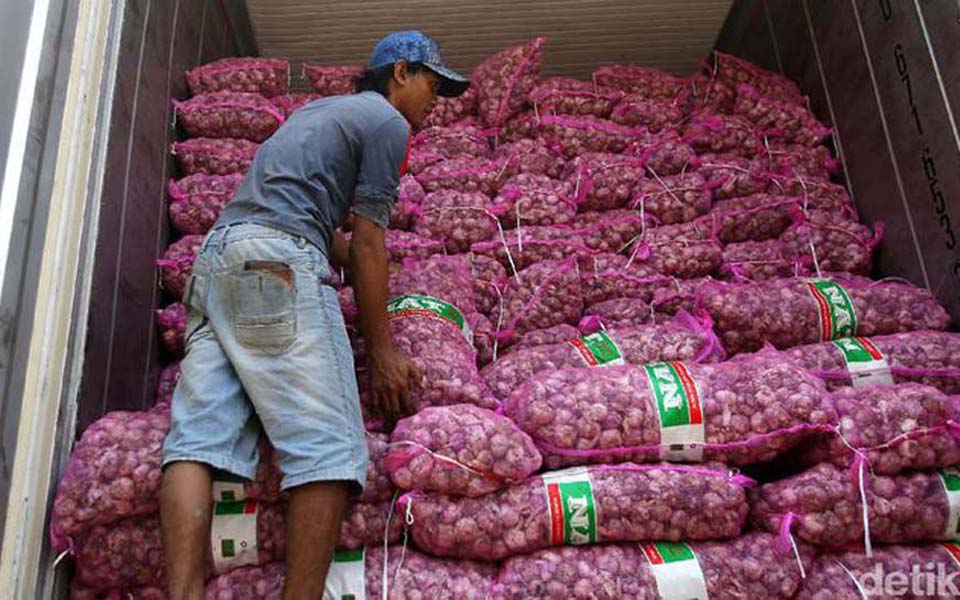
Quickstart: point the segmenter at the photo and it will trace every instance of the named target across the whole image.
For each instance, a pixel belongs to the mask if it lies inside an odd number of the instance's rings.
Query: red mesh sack
[[[567,179],[575,185],[576,200],[581,211],[603,211],[625,207],[632,197],[638,183],[643,180],[646,172],[643,162],[640,157],[628,156],[606,153],[587,153],[576,158],[569,165],[567,171]]]
[[[193,96],[207,93],[224,91],[250,93],[256,93],[269,98],[286,94],[289,86],[290,66],[286,60],[248,57],[228,57],[193,68],[186,73],[187,84]]]
[[[176,181],[171,180],[168,186],[169,206],[169,214],[171,222],[176,229],[185,234],[205,234],[214,224],[223,208],[236,192],[243,180],[243,174],[217,175],[195,174]]]
[[[742,84],[737,87],[737,95],[733,112],[743,116],[763,131],[768,137],[808,146],[817,146],[833,131],[821,123],[804,107],[789,101],[762,94],[750,85]]]
[[[506,229],[528,226],[569,225],[575,220],[578,207],[575,200],[573,185],[569,182],[553,179],[545,175],[522,173],[508,179],[494,200],[491,209],[493,213],[499,216],[502,226]]]
[[[621,153],[635,140],[649,138],[649,133],[646,129],[621,125],[605,119],[589,116],[548,115],[540,117],[539,122],[540,135],[559,149],[566,158],[571,159],[588,152]]]
[[[672,100],[652,99],[639,95],[632,94],[622,98],[611,113],[610,119],[619,124],[634,127],[643,127],[654,134],[678,127],[684,118],[684,111],[677,99]]]
[[[542,47],[546,42],[546,38],[538,37],[525,44],[506,49],[484,60],[471,74],[471,85],[477,86],[478,102],[478,114],[489,126],[501,126],[512,116],[520,112],[537,82],[543,62]]]
[[[686,87],[682,79],[658,69],[633,65],[610,65],[595,69],[593,73],[593,80],[599,89],[611,88],[646,98],[670,100],[671,101],[684,94]]]
[[[489,239],[498,231],[498,216],[492,211],[489,197],[480,192],[462,192],[450,189],[442,189],[427,194],[417,211],[417,215],[413,228],[414,233],[443,242],[449,253],[460,253],[468,251],[472,244]]]
[[[288,118],[298,109],[313,101],[322,97],[318,94],[304,93],[294,93],[290,94],[286,94],[270,98],[271,102]]]
[[[712,203],[712,192],[705,179],[694,170],[677,175],[658,175],[654,172],[638,182],[631,207],[643,214],[650,214],[662,224],[676,224],[690,221],[710,211]]]
[[[195,138],[172,143],[171,153],[176,156],[178,164],[185,175],[190,175],[202,173],[212,175],[227,175],[237,173],[242,174],[248,171],[259,145],[246,139],[221,139]]]
[[[700,156],[700,173],[706,178],[713,190],[715,200],[765,193],[770,185],[770,179],[765,172],[766,166],[761,159],[749,159],[734,155],[725,154],[719,155],[705,154]]]
[[[209,138],[240,138],[260,143],[270,137],[285,121],[285,116],[273,103],[258,94],[227,92],[216,92],[193,97],[185,101],[173,101],[176,116],[189,136]]]
[[[477,87],[472,83],[464,93],[456,97],[438,97],[432,109],[425,119],[423,125],[425,127],[444,127],[452,125],[466,118],[477,114]]]
[[[537,138],[523,139],[512,142],[503,143],[498,146],[494,154],[495,159],[503,161],[510,161],[515,164],[517,173],[521,174],[544,175],[556,179],[562,178],[565,167],[565,162],[561,154],[543,139]]]
[[[175,302],[160,310],[156,310],[156,320],[160,333],[161,342],[168,351],[176,357],[181,357],[184,353],[184,337],[187,320],[187,307],[179,302]]]
[[[322,96],[330,96],[352,94],[355,90],[355,79],[363,73],[365,67],[358,65],[339,66],[335,65],[311,65],[304,62],[302,71],[314,92]]]
[[[763,140],[751,122],[740,116],[730,115],[712,114],[708,112],[700,112],[691,117],[684,130],[684,138],[699,154],[733,154],[749,158],[754,157],[762,148]]]
[[[176,298],[183,298],[188,281],[192,273],[192,266],[201,248],[204,238],[200,235],[187,235],[172,243],[165,251],[162,259],[158,259],[156,263],[160,270],[160,277],[163,288]]]
[[[597,92],[589,82],[584,82],[588,89],[557,88],[553,82],[546,81],[534,88],[529,96],[529,100],[534,106],[537,113],[541,115],[562,115],[589,116],[601,118],[609,118],[623,95],[619,92]]]
[[[810,274],[805,264],[792,258],[786,246],[779,240],[773,240],[736,242],[725,245],[723,251],[723,263],[716,272],[719,278],[732,281],[756,281],[797,276],[806,276]]]

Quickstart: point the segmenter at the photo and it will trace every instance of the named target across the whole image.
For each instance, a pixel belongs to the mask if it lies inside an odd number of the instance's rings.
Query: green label
[[[215,571],[221,573],[228,569],[256,563],[258,554],[257,520],[258,504],[253,501],[240,501],[236,502],[215,502],[211,524],[210,539]]]
[[[960,492],[960,474],[955,467],[950,469],[945,469],[940,472],[941,477],[943,480],[944,486],[948,492]]]
[[[600,331],[593,334],[571,340],[570,343],[588,365],[590,367],[621,365],[625,364],[621,351],[612,338],[606,332]]]
[[[392,317],[396,318],[408,316],[423,316],[442,319],[448,321],[461,330],[467,330],[464,315],[453,305],[431,296],[419,295],[402,295],[389,301],[387,305],[388,314]]]
[[[345,550],[336,551],[329,569],[324,588],[323,600],[365,600],[366,596],[365,581],[365,549],[361,549],[349,551]]]
[[[349,562],[364,561],[364,548],[353,550],[336,550],[333,557],[334,562]]]
[[[820,324],[820,341],[826,341],[855,336],[858,328],[858,321],[854,305],[847,291],[839,284],[830,280],[816,280],[808,282],[808,289],[818,305],[818,313]]]
[[[691,547],[685,543],[657,542],[656,543],[644,544],[642,547],[648,558],[654,564],[666,564],[689,560],[696,560],[695,555]]]
[[[709,600],[705,577],[695,553],[691,547],[684,543],[641,543],[641,548],[649,563],[657,586],[657,596],[662,600]]]
[[[543,479],[546,489],[548,509],[551,521],[551,540],[554,545],[576,545],[597,543],[596,506],[588,471],[582,467],[544,474]]]
[[[656,399],[662,428],[701,424],[703,423],[699,396],[693,381],[684,365],[678,362],[665,362],[644,366],[651,388]]]
[[[943,485],[949,509],[946,527],[943,539],[952,539],[960,535],[960,469],[957,467],[949,467],[938,471]]]

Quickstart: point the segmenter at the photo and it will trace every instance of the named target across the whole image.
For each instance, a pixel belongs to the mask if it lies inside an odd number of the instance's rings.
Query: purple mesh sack
[[[582,238],[587,247],[597,252],[608,253],[629,252],[632,245],[639,241],[647,228],[655,225],[654,219],[648,215],[643,215],[632,209],[617,209],[608,211],[586,212],[580,213],[575,224],[576,231]]]
[[[363,73],[364,67],[359,65],[340,66],[336,65],[313,65],[304,63],[302,67],[302,73],[309,83],[314,92],[322,96],[331,96],[351,94],[355,91],[354,80]]]
[[[846,386],[859,386],[891,381],[895,383],[915,382],[931,386],[951,395],[960,394],[960,334],[940,331],[913,331],[905,333],[843,340],[797,347],[786,351],[791,358],[825,381],[829,389],[835,389]]]
[[[496,600],[566,600],[570,598],[625,599],[695,598],[791,600],[804,580],[800,564],[810,566],[814,553],[802,545],[799,550],[802,563],[781,557],[776,536],[754,532],[731,541],[670,544],[656,543],[552,548],[509,559],[502,567],[494,591]]]
[[[740,116],[715,114],[708,112],[701,112],[692,116],[684,130],[684,139],[700,154],[733,154],[748,158],[754,157],[763,147],[763,140],[751,122]]]
[[[592,76],[595,84],[599,89],[610,88],[618,90],[644,98],[668,100],[670,101],[683,96],[687,88],[682,79],[658,69],[633,65],[609,65],[595,69]]]
[[[576,262],[572,259],[538,262],[518,272],[515,277],[510,279],[504,294],[501,324],[497,336],[502,341],[507,341],[528,331],[543,329],[564,323],[573,324],[580,318],[583,306],[582,288]]]
[[[585,305],[591,305],[615,298],[639,298],[649,303],[658,289],[672,286],[673,279],[660,273],[653,267],[641,262],[632,262],[627,256],[603,253],[581,258],[579,262],[582,291]]]
[[[771,460],[811,434],[831,430],[837,416],[823,383],[786,359],[760,354],[739,361],[715,364],[688,364],[674,361],[642,366],[622,366],[599,369],[564,369],[539,373],[514,391],[503,404],[504,412],[534,439],[544,454],[547,467],[602,462],[651,462],[662,460],[677,462],[721,461],[733,465],[748,465]],[[602,390],[603,402],[597,402],[597,390]]]
[[[960,462],[960,423],[954,421],[960,414],[960,397],[951,398],[931,387],[913,383],[861,388],[841,388],[832,394],[839,417],[839,423],[834,433],[805,442],[793,452],[789,459],[792,466],[811,466],[828,461],[840,467],[850,466],[858,457],[867,461],[872,472],[881,475],[895,475],[910,470],[920,470],[950,467]]]
[[[414,233],[443,242],[449,253],[460,253],[468,251],[472,244],[490,239],[498,230],[498,217],[491,209],[490,197],[478,192],[462,192],[450,189],[442,189],[427,194],[419,208],[413,228]]]
[[[393,482],[401,489],[473,497],[482,496],[523,480],[541,467],[542,458],[533,441],[508,418],[471,404],[428,408],[399,422],[391,437],[385,463]]]
[[[684,116],[683,108],[678,100],[651,99],[640,95],[631,94],[622,98],[610,115],[610,119],[616,123],[627,126],[636,127],[644,127],[651,133],[655,134],[678,127],[682,121]]]
[[[639,244],[632,250],[631,259],[651,266],[664,275],[683,278],[698,278],[711,274],[722,262],[722,249],[714,234],[695,222],[682,224],[669,225],[648,229]]]
[[[683,141],[681,137],[674,132],[668,131],[648,139],[635,142],[629,146],[625,152],[640,157],[648,176],[652,177],[683,174],[689,170],[699,167],[700,161],[692,146]]]
[[[135,518],[118,522],[109,527],[97,526],[79,541],[76,547],[76,577],[80,583],[93,589],[106,590],[155,585],[163,585],[166,579],[162,548],[159,518],[153,515],[146,518]],[[221,551],[208,553],[208,568],[215,573],[250,564],[263,565],[284,558],[285,548],[284,504],[230,503],[239,506],[245,515],[255,521],[254,543],[248,545],[256,550],[241,551],[239,559]],[[398,542],[402,536],[401,520],[395,519],[387,529],[387,519],[391,502],[376,504],[354,504],[349,510],[340,532],[338,547],[353,550],[368,544],[373,545]],[[228,531],[218,531],[218,524],[215,516],[212,535],[214,540]],[[211,544],[213,552],[221,549],[215,544]]]
[[[348,596],[374,598],[386,597],[397,600],[429,599],[434,600],[487,600],[496,577],[497,565],[468,561],[443,560],[431,557],[404,546],[390,546],[384,558],[384,550],[379,547],[368,547],[361,556],[354,553],[335,556],[328,582],[328,592],[338,598]],[[264,566],[240,568],[218,577],[207,583],[205,600],[282,600],[285,572],[284,562],[276,562]],[[348,566],[356,561],[362,561],[362,577],[357,581]],[[383,590],[385,581],[387,590]]]
[[[477,115],[477,88],[472,84],[464,93],[457,97],[438,97],[432,109],[425,119],[423,125],[425,127],[444,127],[452,125],[467,117]]]
[[[624,207],[632,197],[637,184],[646,176],[643,161],[638,157],[600,153],[589,153],[578,157],[569,164],[567,171],[567,179],[575,184],[576,201],[582,211],[602,211]]]
[[[823,463],[798,475],[760,486],[750,493],[751,521],[756,526],[786,538],[792,534],[805,542],[824,547],[840,547],[861,543],[918,543],[950,540],[956,536],[956,519],[957,509],[952,488],[958,476],[956,468],[892,476],[872,475],[864,460],[856,460],[852,468]]]
[[[300,108],[313,101],[322,97],[318,94],[306,93],[294,93],[290,94],[286,94],[270,98],[271,102],[288,118]]]
[[[765,176],[770,180],[770,191],[779,194],[798,197],[805,212],[815,211],[835,213],[839,217],[849,220],[858,220],[857,212],[845,187],[825,179],[819,179],[797,174],[786,175],[774,173],[769,173]]]
[[[541,115],[558,115],[589,116],[608,119],[622,97],[622,92],[597,92],[589,82],[582,82],[589,86],[585,89],[558,88],[551,81],[546,81],[534,88],[529,97],[529,102],[534,105],[536,112]]]
[[[726,244],[723,250],[723,263],[716,272],[719,279],[740,282],[758,281],[797,276],[809,276],[810,272],[805,262],[792,258],[785,244],[776,238],[762,241],[749,241]]]
[[[188,281],[192,273],[192,266],[200,250],[204,238],[200,235],[187,235],[172,243],[165,251],[162,259],[158,259],[156,263],[160,270],[160,279],[163,287],[175,298],[183,298]]]
[[[770,180],[765,171],[767,167],[762,159],[748,159],[740,156],[728,154],[701,154],[700,173],[706,178],[713,190],[715,200],[765,193],[770,185]]]
[[[224,91],[259,94],[268,98],[286,94],[289,86],[290,66],[286,60],[278,59],[243,57],[228,57],[193,68],[186,73],[186,78],[191,94],[195,96],[207,93]]]
[[[890,598],[883,592],[886,581],[888,591],[897,592],[893,597],[949,600],[957,597],[956,581],[960,570],[960,546],[955,542],[918,546],[885,546],[874,550],[872,557],[858,551],[822,554],[815,560],[796,597],[797,600],[861,600],[865,598]],[[919,575],[913,580],[908,579],[908,574]],[[894,576],[903,578],[894,580]]]
[[[688,79],[689,105],[691,112],[717,113],[727,115],[732,113],[736,92],[733,85],[705,74],[698,73]]]
[[[481,374],[495,395],[503,400],[530,378],[541,372],[565,368],[593,368],[624,364],[638,365],[665,361],[714,362],[723,358],[723,352],[709,322],[695,319],[685,312],[663,324],[607,329],[590,335],[573,337],[558,343],[539,345],[516,349],[481,370]]]
[[[540,135],[560,150],[568,160],[586,153],[622,153],[633,141],[649,138],[649,132],[645,129],[620,125],[609,120],[586,116],[546,115],[539,118]]]
[[[385,243],[390,263],[399,264],[409,259],[416,260],[425,259],[444,252],[445,246],[443,242],[424,237],[415,233],[400,230],[388,229],[385,234]],[[344,236],[347,241],[351,240],[352,235],[348,233]]]
[[[529,94],[536,85],[543,64],[542,47],[546,42],[546,38],[538,37],[524,44],[506,49],[484,60],[471,74],[471,85],[477,87],[478,101],[478,113],[487,125],[498,127],[504,125],[510,117],[520,112],[527,102]]]
[[[160,333],[161,344],[175,357],[182,357],[184,353],[184,337],[187,321],[187,309],[185,305],[179,302],[175,302],[160,310],[156,310],[156,320]]]
[[[216,175],[243,174],[248,170],[258,148],[258,144],[244,139],[221,139],[195,138],[172,143],[171,153],[176,156],[179,165],[185,175],[201,174]]]
[[[391,229],[407,230],[412,228],[426,195],[424,190],[412,175],[404,175],[400,180],[398,188],[398,197],[392,210],[389,225]]]
[[[781,74],[766,70],[738,57],[718,51],[714,51],[711,62],[705,65],[711,76],[735,88],[740,84],[748,84],[764,94],[802,106],[806,104],[804,97],[795,83]]]
[[[502,264],[495,259],[486,256],[471,254],[470,258],[474,284],[474,299],[478,312],[488,317],[499,311],[500,306],[507,279],[507,274]]]
[[[750,85],[742,84],[737,87],[737,95],[733,112],[743,116],[764,132],[768,137],[781,139],[802,145],[813,146],[819,145],[833,131],[821,123],[803,106],[760,93]]]
[[[831,153],[827,146],[807,146],[774,139],[767,141],[761,151],[768,159],[772,169],[787,176],[801,177],[828,180],[832,174],[837,173],[840,169],[840,163]]]
[[[503,185],[498,196],[494,199],[491,210],[499,216],[502,226],[506,229],[529,226],[569,225],[575,220],[578,208],[575,199],[573,186],[570,182],[553,179],[545,175],[521,173],[512,177]]]
[[[712,203],[712,193],[705,179],[694,170],[678,175],[665,175],[661,176],[651,172],[650,176],[639,181],[636,189],[636,193],[630,207],[644,214],[649,214],[663,224],[676,224],[690,221],[710,211]]]
[[[539,123],[539,118],[532,110],[520,113],[510,118],[501,126],[497,136],[498,143],[506,143],[515,142],[524,139],[537,138]]]
[[[623,464],[545,473],[499,491],[476,498],[410,493],[401,497],[397,507],[411,514],[408,529],[418,547],[438,556],[482,560],[500,560],[551,546],[630,541],[667,541],[733,538],[739,535],[746,520],[748,509],[744,488],[754,482],[743,476],[730,474],[722,468]],[[589,511],[586,519],[579,518],[577,509],[566,510],[568,505]]]
[[[592,252],[573,228],[565,226],[534,226],[530,227],[520,227],[505,233],[502,238],[473,244],[470,250],[475,254],[497,259],[515,279],[517,271],[524,269],[535,263],[550,260],[557,260],[591,254]]]
[[[703,286],[700,291],[700,305],[710,313],[727,350],[732,353],[756,351],[767,342],[780,349],[857,335],[866,336],[880,335],[925,329],[942,330],[948,328],[949,318],[945,310],[928,290],[901,283],[863,281],[791,278],[770,280],[757,283],[732,283],[715,282]]]
[[[765,194],[757,194],[717,201],[710,213],[703,220],[705,227],[712,227],[717,234],[718,239],[725,244],[752,241],[763,241],[778,237],[792,224],[802,219],[799,198],[787,196],[777,196]]]
[[[780,238],[796,258],[804,257],[819,269],[824,271],[843,272],[866,275],[871,272],[873,252],[882,240],[885,226],[880,222],[876,222],[872,233],[870,228],[855,221],[839,220],[834,215],[827,213],[798,218],[796,223],[784,231]]]
[[[464,192],[480,192],[490,197],[495,196],[502,184],[511,173],[513,165],[510,161],[495,161],[482,158],[464,157],[442,161],[426,168],[416,175],[417,180],[427,192],[432,192],[442,189],[453,189]]]
[[[477,127],[469,126],[460,126],[454,127],[449,126],[445,127],[429,127],[421,129],[413,138],[411,150],[424,150],[450,157],[470,156],[483,157],[487,156],[490,151],[486,133]]]
[[[222,209],[233,196],[243,180],[243,174],[217,175],[194,174],[179,180],[170,180],[168,187],[170,221],[176,229],[185,234],[205,234],[215,223]]]
[[[179,362],[175,362],[164,367],[159,371],[155,393],[155,405],[170,404],[176,386],[180,378],[181,373],[180,369]]]
[[[216,138],[240,138],[260,143],[270,137],[285,121],[285,116],[273,103],[258,94],[227,92],[216,92],[197,96],[185,101],[173,101],[176,116],[186,132],[191,137]]]
[[[540,138],[525,139],[499,144],[494,153],[494,159],[502,161],[512,161],[516,166],[516,171],[521,174],[544,175],[556,179],[562,178],[565,167],[565,162],[561,154],[546,141]]]

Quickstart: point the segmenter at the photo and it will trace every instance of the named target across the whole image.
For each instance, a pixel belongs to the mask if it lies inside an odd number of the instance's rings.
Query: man
[[[418,31],[392,33],[377,44],[355,95],[320,99],[298,110],[259,150],[242,185],[202,244],[184,300],[190,309],[182,374],[173,398],[170,431],[164,446],[164,478],[160,496],[164,550],[171,600],[201,600],[210,541],[212,468],[249,479],[255,474],[259,425],[278,453],[284,477],[282,487],[288,493],[285,599],[320,599],[349,496],[363,489],[368,460],[352,355],[335,292],[327,283],[333,266],[349,266],[369,358],[371,398],[378,412],[391,421],[408,411],[410,387],[421,383],[422,374],[390,341],[386,311],[388,271],[384,235],[408,153],[411,126],[419,126],[438,96],[458,96],[470,83],[442,64],[436,43]],[[349,245],[336,229],[352,218],[352,238]]]

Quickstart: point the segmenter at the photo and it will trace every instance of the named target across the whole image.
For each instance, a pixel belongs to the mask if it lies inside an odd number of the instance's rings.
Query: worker
[[[349,499],[361,491],[366,479],[368,457],[352,353],[335,290],[329,284],[334,268],[349,267],[368,359],[370,394],[374,409],[389,422],[409,413],[412,387],[424,384],[421,371],[391,343],[386,312],[388,271],[385,232],[408,157],[412,127],[419,127],[439,96],[454,97],[466,91],[470,81],[443,65],[436,42],[417,30],[389,34],[377,44],[353,94],[315,100],[297,111],[258,151],[243,182],[205,238],[184,297],[189,313],[181,378],[173,395],[170,430],[165,442],[160,509],[170,600],[201,600],[210,551],[213,470],[252,480],[256,472],[260,427],[278,455],[287,499],[285,599],[320,600]],[[349,219],[353,226],[349,244],[338,231]]]

